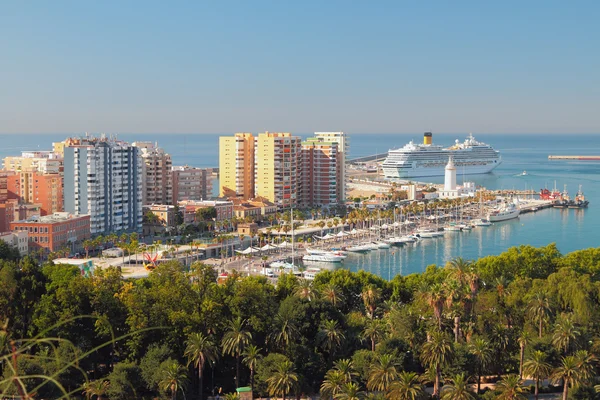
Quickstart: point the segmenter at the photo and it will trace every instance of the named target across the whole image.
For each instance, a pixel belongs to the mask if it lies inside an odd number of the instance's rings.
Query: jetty
[[[573,160],[592,161],[600,161],[600,156],[588,155],[549,155],[548,158],[550,160]]]

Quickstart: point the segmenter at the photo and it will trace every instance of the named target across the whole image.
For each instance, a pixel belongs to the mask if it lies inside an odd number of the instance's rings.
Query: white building
[[[460,193],[457,189],[456,180],[456,169],[453,162],[452,157],[450,157],[448,163],[445,168],[444,190],[439,193],[439,198],[456,198],[460,197]]]
[[[0,233],[0,240],[4,241],[9,245],[17,248],[21,256],[24,256],[28,254],[28,232],[23,230],[24,231],[6,232]]]
[[[64,210],[74,214],[90,214],[91,234],[107,234],[113,232],[141,232],[142,226],[142,160],[139,154],[139,149],[125,142],[104,137],[98,138],[91,137],[81,138],[70,138],[65,141],[64,156],[65,163],[64,176]]]

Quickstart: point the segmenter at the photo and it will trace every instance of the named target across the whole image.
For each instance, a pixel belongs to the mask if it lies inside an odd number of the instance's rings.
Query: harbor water
[[[548,160],[548,155],[600,155],[600,134],[553,134],[549,135],[535,134],[491,134],[479,135],[474,133],[476,139],[488,143],[501,152],[502,164],[490,174],[470,176],[464,176],[457,169],[457,182],[472,181],[489,189],[539,190],[544,187],[552,189],[556,183],[557,190],[563,191],[565,183],[570,194],[574,196],[580,184],[591,205],[585,210],[565,209],[547,209],[523,215],[517,219],[493,224],[488,227],[478,227],[469,232],[447,233],[443,238],[423,239],[418,243],[397,248],[376,250],[366,254],[352,254],[342,263],[342,267],[355,271],[361,269],[372,272],[385,278],[422,271],[430,264],[443,265],[454,257],[473,259],[502,252],[510,247],[525,244],[541,247],[554,242],[562,253],[599,245],[597,231],[600,226],[600,161]],[[123,134],[118,137],[128,141],[155,141],[173,156],[173,165],[187,165],[201,167],[218,167],[218,135],[166,134]],[[350,157],[358,157],[384,152],[391,148],[401,147],[410,140],[421,141],[422,134],[350,134]],[[1,135],[0,157],[19,154],[23,150],[49,150],[53,141],[63,140],[67,135],[63,134],[48,135]],[[466,135],[434,134],[432,143],[446,146],[452,144],[455,139],[464,140]],[[443,177],[427,179],[441,184]]]

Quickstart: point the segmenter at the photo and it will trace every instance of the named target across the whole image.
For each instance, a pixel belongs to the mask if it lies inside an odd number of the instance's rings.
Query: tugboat
[[[560,197],[553,206],[555,208],[568,208],[569,205],[571,201],[568,193],[566,187],[568,185],[564,184],[564,189]]]
[[[577,193],[574,200],[569,201],[568,206],[568,208],[578,209],[587,207],[589,203],[590,202],[586,200],[580,185]]]

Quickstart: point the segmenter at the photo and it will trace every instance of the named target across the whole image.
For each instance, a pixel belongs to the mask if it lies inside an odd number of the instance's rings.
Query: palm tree
[[[577,350],[574,355],[577,361],[577,365],[580,371],[579,372],[582,382],[590,382],[595,375],[594,370],[595,365],[598,361],[595,355],[591,353],[586,350]]]
[[[534,396],[536,400],[538,399],[539,393],[539,381],[545,379],[549,376],[551,372],[551,368],[550,364],[546,362],[546,356],[543,352],[538,350],[539,351],[534,351],[523,365],[523,373],[528,376],[535,379],[535,389]]]
[[[554,370],[551,377],[554,383],[559,383],[562,379],[563,385],[563,400],[567,400],[569,387],[573,387],[580,383],[582,379],[578,361],[574,356],[567,356],[562,358],[560,366]]]
[[[561,316],[556,323],[554,329],[554,333],[552,339],[552,343],[557,349],[566,355],[573,344],[581,334],[577,329],[571,318],[567,315],[568,316]]]
[[[298,284],[295,291],[296,296],[300,298],[308,301],[312,301],[317,297],[317,293],[311,280],[301,279],[303,280],[299,280]]]
[[[464,374],[465,373],[455,374],[457,375],[450,379],[450,383],[446,384],[442,389],[441,394],[441,400],[474,400],[475,398],[469,390],[468,379]]]
[[[295,386],[298,381],[298,377],[294,370],[292,363],[288,359],[276,364],[275,371],[266,381],[268,385],[268,390],[270,395],[278,396],[281,395],[284,400],[285,400],[286,396]]]
[[[477,362],[477,386],[476,393],[479,394],[480,390],[480,386],[482,371],[492,360],[492,349],[488,341],[482,338],[475,338],[469,346],[469,352],[476,358]]]
[[[335,362],[334,365],[335,370],[340,371],[346,378],[346,382],[352,381],[358,374],[354,369],[354,365],[351,359],[340,359]]]
[[[378,357],[374,364],[372,365],[367,383],[368,390],[387,392],[391,385],[398,377],[398,372],[396,368],[396,361],[393,354],[383,354]]]
[[[433,311],[434,316],[438,323],[438,329],[442,328],[441,327],[441,321],[443,309],[445,303],[446,297],[442,285],[436,283],[428,288],[422,292],[422,296],[424,297],[426,302],[429,304]]]
[[[262,349],[252,344],[243,352],[244,357],[242,361],[250,370],[250,384],[252,392],[254,391],[254,374],[258,362],[262,357],[260,353]]]
[[[349,382],[346,375],[341,371],[336,369],[332,369],[327,372],[323,381],[320,389],[320,393],[323,398],[333,398],[342,391],[343,385]]]
[[[191,362],[198,370],[198,380],[199,378],[198,388],[199,398],[202,400],[203,396],[203,374],[204,366],[207,361],[215,361],[217,357],[217,349],[213,341],[202,333],[193,333],[188,336],[186,343],[186,347],[184,355],[188,358],[188,366]]]
[[[518,375],[512,374],[504,378],[503,380],[499,381],[495,389],[500,392],[496,399],[501,400],[525,400],[526,398],[524,394],[525,390],[522,385]]]
[[[546,293],[538,291],[534,293],[533,297],[530,301],[529,306],[529,311],[532,315],[532,316],[538,323],[539,338],[543,337],[542,336],[543,330],[543,322],[549,315],[551,311],[550,301]]]
[[[404,371],[399,374],[398,379],[393,382],[390,387],[386,397],[391,400],[417,400],[423,393],[423,387],[417,374],[413,372]]]
[[[375,349],[376,342],[382,339],[385,333],[385,325],[381,320],[375,319],[373,320],[368,320],[364,329],[363,330],[361,335],[363,339],[369,339],[371,342],[371,349],[374,353]]]
[[[229,320],[228,329],[222,339],[221,344],[224,354],[234,355],[236,358],[236,384],[239,388],[240,380],[239,382],[240,374],[240,358],[244,350],[249,344],[252,338],[252,334],[243,328],[246,321],[239,317],[230,321]]]
[[[379,288],[373,285],[369,285],[364,288],[361,294],[363,301],[369,317],[373,319],[377,305],[378,301],[380,300],[381,294]]]
[[[430,340],[423,345],[421,357],[423,362],[429,365],[429,368],[435,370],[435,376],[433,396],[439,399],[441,375],[441,370],[450,360],[453,356],[453,350],[452,343],[448,335],[441,331],[437,330],[430,333]]]
[[[270,338],[275,344],[275,346],[279,347],[285,351],[295,336],[299,335],[296,323],[292,316],[286,313],[285,314],[278,312],[275,317],[275,328],[271,334]]]
[[[341,392],[334,396],[334,400],[360,400],[364,399],[364,392],[360,391],[360,387],[355,382],[351,382],[344,385]]]
[[[159,383],[159,387],[166,392],[170,392],[172,400],[176,400],[177,395],[177,391],[182,390],[183,392],[183,388],[187,383],[187,376],[186,369],[175,360],[172,360],[164,366],[164,370],[162,372],[162,378]]]
[[[523,377],[523,367],[524,361],[525,349],[530,340],[530,336],[529,331],[523,330],[518,338],[518,340],[520,347],[520,356],[519,361],[520,359],[519,376],[521,380]]]
[[[342,341],[345,339],[345,336],[335,320],[327,320],[322,323],[321,328],[319,333],[322,339],[321,339],[323,346],[329,353],[332,360],[336,348],[340,346]]]
[[[322,298],[330,303],[335,307],[337,307],[339,303],[343,301],[344,299],[343,295],[340,292],[340,290],[337,285],[333,284],[334,283],[329,283],[322,288],[321,291]]]
[[[84,392],[83,392],[87,399],[93,400],[95,395],[97,400],[102,400],[107,392],[110,382],[105,380],[99,379],[100,380],[91,381],[85,384],[84,388],[85,388]]]

